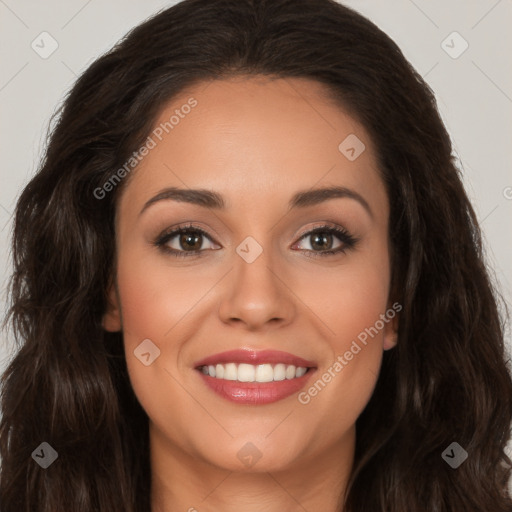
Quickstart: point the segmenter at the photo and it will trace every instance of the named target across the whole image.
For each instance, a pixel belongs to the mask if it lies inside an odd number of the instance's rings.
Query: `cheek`
[[[156,265],[146,263],[147,259],[133,251],[130,255],[120,259],[117,270],[118,289],[122,306],[123,333],[127,365],[132,386],[140,402],[145,408],[151,405],[158,395],[155,390],[172,387],[172,380],[165,368],[172,368],[171,360],[175,359],[180,347],[179,343],[169,343],[172,337],[169,333],[191,309],[203,292],[191,286],[191,276]],[[159,356],[146,367],[135,355],[141,353],[139,346],[148,339],[158,348],[159,352],[149,343],[150,361],[154,360],[152,350]]]
[[[307,279],[301,278],[296,280],[301,286],[295,289],[296,293],[318,318],[323,326],[322,330],[330,341],[331,348],[337,352],[345,351],[348,344],[367,328],[373,326],[380,316],[385,313],[388,302],[390,276],[389,261],[385,258],[378,258],[371,255],[362,254],[353,256],[351,261],[344,265],[330,269],[320,268],[312,268],[308,273]],[[374,254],[387,254],[384,250]]]
[[[379,372],[382,359],[384,333],[394,313],[387,318],[389,285],[389,268],[387,259],[371,259],[361,260],[342,271],[332,272],[328,275],[318,273],[310,276],[317,286],[307,286],[299,293],[318,315],[321,320],[318,324],[321,326],[329,345],[329,355],[324,358],[308,388],[298,397],[298,401],[314,416],[331,418],[342,431],[353,424],[368,402],[373,392]],[[381,314],[388,320],[383,322]]]
[[[194,305],[210,286],[208,277],[186,268],[180,269],[172,268],[164,264],[146,264],[143,255],[139,258],[130,258],[119,262],[117,275],[119,292],[122,306],[123,322],[123,328],[127,344],[139,343],[146,338],[162,341],[168,332],[185,316],[190,313]]]

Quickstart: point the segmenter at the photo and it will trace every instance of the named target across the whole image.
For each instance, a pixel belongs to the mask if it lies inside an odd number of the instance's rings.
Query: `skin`
[[[322,85],[306,79],[269,80],[263,77],[240,77],[196,85],[173,99],[162,111],[155,128],[192,96],[199,104],[152,149],[129,178],[119,200],[116,215],[117,272],[103,324],[108,331],[122,330],[131,385],[150,419],[152,511],[272,511],[320,510],[334,512],[352,467],[355,441],[355,422],[372,395],[384,351],[396,345],[396,316],[306,405],[300,403],[295,395],[267,405],[243,405],[230,402],[210,391],[193,365],[206,356],[237,348],[282,350],[315,362],[318,369],[306,386],[310,386],[346,351],[361,332],[372,325],[391,307],[390,290],[389,203],[377,166],[372,142],[364,128],[327,97]],[[152,243],[163,230],[190,221],[207,232],[211,239],[199,238],[202,255],[176,259]],[[140,214],[146,202],[166,187],[204,188],[222,194],[227,206],[224,212],[169,199],[156,202]],[[345,229],[360,241],[343,253],[314,257],[313,236],[300,236],[325,222]],[[287,211],[288,201],[296,191],[335,185],[346,187],[360,194],[371,208],[372,216],[358,201],[350,198],[335,198],[310,207]],[[352,132],[367,148],[355,161],[349,161],[337,147]],[[143,365],[132,353],[148,337],[162,351],[150,366]],[[248,264],[235,250],[248,235],[254,238],[264,250],[254,262]],[[262,457],[251,466],[244,466],[236,454],[250,442]],[[177,235],[168,245],[185,252]],[[343,245],[333,234],[332,245]]]

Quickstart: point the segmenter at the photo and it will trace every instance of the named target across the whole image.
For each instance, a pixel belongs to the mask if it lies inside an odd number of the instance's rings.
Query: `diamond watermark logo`
[[[136,347],[134,351],[134,355],[138,358],[140,362],[146,366],[150,366],[160,355],[160,349],[149,339],[145,339]]]
[[[366,148],[364,143],[354,134],[350,134],[339,144],[338,148],[341,153],[350,161],[354,161],[364,152]]]
[[[468,454],[457,442],[453,442],[444,450],[441,456],[453,469],[457,468],[468,458]]]
[[[259,243],[252,237],[248,236],[237,246],[236,251],[247,263],[251,263],[255,261],[263,251],[263,249]]]
[[[447,36],[442,42],[440,47],[453,59],[457,59],[467,50],[469,46],[468,42],[464,39],[462,35],[456,31],[454,31]]]
[[[255,464],[261,459],[262,455],[261,451],[251,442],[248,442],[238,451],[237,455],[238,459],[247,467],[251,467]]]
[[[53,36],[47,32],[43,31],[32,41],[31,46],[34,51],[43,59],[47,59],[58,49],[59,45]]]
[[[58,458],[58,454],[56,450],[52,446],[46,442],[42,442],[32,453],[31,455],[33,459],[38,465],[44,469],[46,469]]]

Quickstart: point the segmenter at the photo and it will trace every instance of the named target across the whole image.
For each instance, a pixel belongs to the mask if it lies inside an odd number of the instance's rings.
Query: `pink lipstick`
[[[285,398],[299,391],[303,388],[316,368],[315,363],[286,352],[270,350],[257,351],[240,349],[217,354],[198,361],[195,366],[206,385],[220,396],[233,402],[244,404],[268,404]]]

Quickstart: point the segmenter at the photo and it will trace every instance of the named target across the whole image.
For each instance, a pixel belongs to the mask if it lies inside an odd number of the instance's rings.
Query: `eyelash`
[[[348,250],[353,249],[360,240],[344,229],[327,225],[323,225],[315,228],[300,235],[299,241],[306,237],[319,233],[326,233],[333,234],[341,241],[343,245],[335,249],[331,249],[319,252],[320,251],[302,250],[308,253],[312,253],[311,257],[324,257],[340,253],[344,253]],[[178,234],[193,233],[198,233],[212,241],[208,233],[198,227],[190,224],[179,227],[170,231],[161,233],[154,242],[154,245],[166,253],[178,258],[185,257],[195,256],[204,251],[204,250],[187,251],[172,249],[165,245]]]

